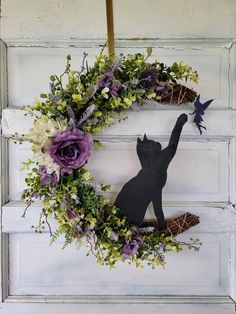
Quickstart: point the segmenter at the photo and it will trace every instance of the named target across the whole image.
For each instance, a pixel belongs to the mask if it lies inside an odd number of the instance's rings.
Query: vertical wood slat
[[[2,206],[8,202],[9,191],[8,168],[8,139],[1,137],[0,142],[0,176],[1,180],[0,185],[0,198],[1,214],[0,221],[1,225],[0,242],[0,259],[1,263],[0,280],[0,298],[1,302],[5,300],[8,296],[8,268],[9,264],[8,257],[8,234],[2,232]],[[1,116],[2,114],[2,110],[7,107],[7,53],[7,49],[5,43],[2,41],[0,41],[0,98]]]

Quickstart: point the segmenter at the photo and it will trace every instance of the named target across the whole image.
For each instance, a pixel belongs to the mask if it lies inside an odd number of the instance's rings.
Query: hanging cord
[[[112,0],[106,0],[106,5],[107,23],[107,29],[108,43],[108,47],[109,55],[111,59],[114,59],[115,55],[114,38],[114,30],[113,13],[113,5]]]

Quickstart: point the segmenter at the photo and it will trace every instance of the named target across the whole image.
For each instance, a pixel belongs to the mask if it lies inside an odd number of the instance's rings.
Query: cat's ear
[[[148,139],[146,135],[147,134],[144,134],[143,141],[146,142],[148,141]]]
[[[142,143],[142,141],[139,137],[137,139],[137,143]]]

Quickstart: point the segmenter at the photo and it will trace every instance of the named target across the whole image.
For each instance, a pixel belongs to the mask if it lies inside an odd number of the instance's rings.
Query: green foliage
[[[171,71],[173,74],[173,78],[174,76],[176,80],[182,79],[180,80],[186,80],[184,81],[191,80],[195,83],[199,83],[198,82],[199,77],[197,71],[193,71],[192,67],[188,65],[184,64],[183,60],[178,63],[174,62],[171,67]]]
[[[35,117],[34,129],[25,138],[33,143],[32,150],[40,155],[35,159],[29,160],[23,163],[23,170],[27,170],[27,176],[25,180],[27,187],[23,192],[22,197],[29,206],[36,198],[42,201],[42,209],[37,226],[32,226],[36,232],[41,232],[47,226],[51,233],[51,244],[59,237],[64,234],[65,242],[63,248],[76,240],[78,248],[84,241],[88,244],[91,252],[97,259],[98,263],[112,268],[119,262],[124,262],[126,258],[123,253],[126,246],[136,245],[137,250],[130,251],[129,262],[142,269],[143,265],[161,266],[165,264],[164,253],[169,252],[179,252],[184,247],[197,250],[200,244],[199,240],[192,239],[187,243],[178,241],[172,237],[167,237],[156,230],[143,233],[139,227],[130,225],[127,219],[118,215],[118,209],[102,194],[109,189],[109,185],[98,185],[85,167],[77,168],[71,175],[60,174],[60,181],[56,183],[41,184],[41,175],[39,169],[41,165],[49,166],[50,158],[47,154],[48,144],[55,131],[64,130],[72,123],[78,122],[86,109],[92,106],[95,110],[83,120],[79,128],[94,135],[100,133],[105,127],[109,127],[115,122],[120,122],[126,119],[121,112],[131,107],[134,102],[142,104],[144,99],[160,99],[161,94],[153,89],[153,85],[144,83],[154,79],[148,76],[144,78],[143,74],[153,68],[156,72],[154,86],[166,86],[182,79],[196,82],[198,77],[196,72],[182,62],[174,64],[170,67],[156,61],[151,64],[146,63],[152,52],[152,48],[147,48],[147,56],[140,53],[133,55],[121,55],[114,61],[110,60],[102,51],[91,68],[86,61],[87,54],[84,54],[80,71],[72,71],[70,63],[71,57],[68,55],[65,70],[61,76],[50,75],[50,92],[41,94],[41,101],[37,101],[33,107],[28,108],[29,114]],[[55,218],[57,222],[57,229],[52,231],[47,218]],[[94,138],[94,143],[98,149],[103,147],[102,143]]]
[[[64,72],[60,76],[54,75],[50,75],[50,92],[41,94],[42,101],[37,101],[35,105],[30,108],[31,112],[35,110],[51,118],[64,118],[68,119],[67,105],[71,105],[75,113],[76,117],[80,117],[89,105],[94,104],[96,107],[95,113],[80,126],[82,130],[95,134],[100,133],[103,129],[120,120],[120,113],[125,109],[129,109],[132,105],[135,102],[141,105],[145,99],[161,100],[162,95],[164,91],[156,92],[153,86],[142,85],[142,76],[144,72],[152,66],[156,68],[158,73],[158,77],[156,83],[163,87],[174,84],[179,80],[191,80],[197,84],[198,78],[198,74],[189,66],[181,62],[168,66],[156,60],[150,64],[146,61],[152,55],[152,48],[147,48],[147,55],[140,53],[125,56],[122,54],[114,61],[110,60],[108,56],[100,54],[91,68],[85,61],[88,54],[85,54],[82,62],[81,71],[71,70],[70,61],[72,57],[68,56]],[[113,81],[119,83],[121,87],[115,96],[111,94],[111,87],[102,88],[99,84],[102,77],[111,70],[114,76]],[[63,84],[64,80],[67,83]]]
[[[114,267],[116,263],[125,261],[121,253],[127,239],[130,241],[136,240],[140,243],[138,254],[132,255],[130,260],[136,267],[141,268],[145,265],[158,266],[163,266],[165,262],[164,255],[167,252],[180,252],[184,246],[195,250],[200,244],[199,240],[191,239],[189,243],[183,242],[179,242],[171,236],[167,237],[158,231],[147,234],[142,234],[141,230],[129,224],[126,218],[117,216],[118,209],[114,206],[102,195],[98,194],[96,190],[92,184],[97,185],[93,180],[88,181],[84,181],[84,177],[91,178],[91,176],[85,168],[80,168],[74,176],[63,176],[60,183],[55,185],[49,184],[44,186],[39,184],[40,176],[34,167],[26,179],[27,189],[24,190],[22,197],[27,203],[32,203],[34,197],[39,197],[42,201],[42,214],[39,220],[38,226],[34,227],[37,232],[41,232],[44,227],[47,217],[55,217],[58,225],[57,229],[53,231],[51,242],[52,244],[59,236],[64,235],[65,239],[64,248],[75,240],[78,242],[84,241],[89,243],[91,253],[95,255],[99,264]],[[106,190],[108,186],[101,186],[99,190]],[[112,238],[112,233],[117,236]],[[72,217],[69,212],[73,212]],[[134,232],[132,228],[135,228]]]

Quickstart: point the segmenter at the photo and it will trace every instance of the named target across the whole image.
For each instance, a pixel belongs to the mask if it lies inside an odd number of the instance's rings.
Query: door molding
[[[9,296],[8,289],[9,284],[8,275],[9,268],[8,251],[8,244],[9,240],[8,233],[10,230],[4,227],[4,221],[1,214],[1,228],[1,298],[3,303],[64,303],[89,304],[93,303],[98,304],[132,303],[165,304],[181,304],[185,303],[192,304],[233,304],[233,300],[228,296],[147,296],[76,296]],[[219,209],[223,211],[226,215],[230,214],[226,223],[232,223],[232,220],[236,217],[236,213],[234,205],[236,200],[236,175],[235,171],[236,167],[235,163],[236,157],[236,142],[235,138],[236,134],[236,114],[233,110],[229,110],[226,130],[222,124],[222,128],[223,135],[217,137],[216,129],[209,128],[209,136],[212,140],[217,139],[225,140],[230,139],[229,151],[230,155],[230,187],[231,197],[229,200],[229,206]],[[6,207],[13,204],[8,204],[8,140],[5,138],[1,138],[1,202],[2,208],[1,213],[7,214]],[[0,62],[1,66],[0,75],[1,107],[5,115],[7,113],[9,119],[13,118],[11,109],[5,109],[8,103],[7,98],[7,48],[4,42],[0,41]],[[187,46],[203,44],[204,42],[204,47],[211,47],[217,44],[222,46],[232,52],[233,42],[228,40],[186,41],[188,40],[172,41],[161,41],[163,45],[166,45],[173,48],[177,45],[181,50],[184,43]],[[226,232],[234,232],[230,234],[231,255],[230,260],[231,280],[230,285],[231,292],[230,296],[236,300],[236,240],[235,229],[231,229]],[[121,47],[145,47],[150,45],[157,44],[157,40],[141,41],[126,41],[119,41]],[[100,45],[98,41],[77,41],[77,46],[82,47],[94,47],[94,45]],[[73,43],[64,42],[62,43],[47,43],[46,47],[70,47]],[[212,110],[213,114],[212,119],[220,121],[221,110]],[[235,94],[231,94],[230,109],[236,109]],[[9,46],[23,45],[20,42],[8,42]],[[45,47],[45,44],[37,43],[39,47]],[[230,68],[229,75],[232,75],[232,68]],[[217,225],[212,232],[216,232]],[[30,48],[32,43],[27,42]],[[5,132],[5,136],[11,133]],[[209,225],[206,229],[208,231]],[[191,134],[191,137],[195,134]]]

